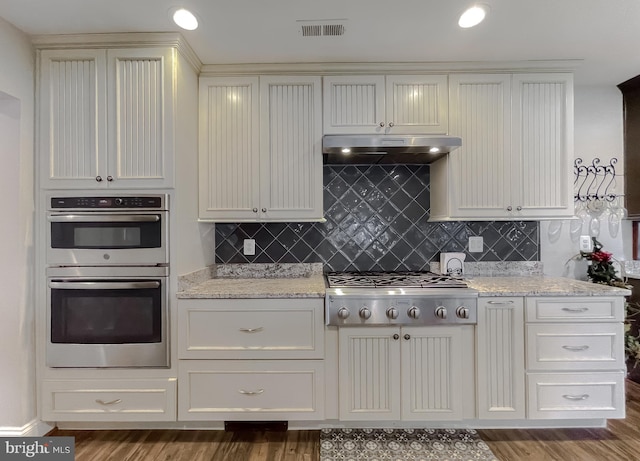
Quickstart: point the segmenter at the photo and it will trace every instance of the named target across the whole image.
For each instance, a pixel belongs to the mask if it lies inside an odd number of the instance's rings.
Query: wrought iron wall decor
[[[582,158],[576,158],[574,162],[574,200],[577,202],[584,202],[596,200],[612,202],[617,199],[617,194],[614,193],[616,173],[615,166],[618,162],[618,158],[612,158],[608,164],[601,164],[600,158],[594,158],[591,165],[584,165]]]

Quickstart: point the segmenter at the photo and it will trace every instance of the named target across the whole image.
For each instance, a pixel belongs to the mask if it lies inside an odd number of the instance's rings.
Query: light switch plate
[[[481,236],[471,236],[473,237],[469,237],[468,246],[469,252],[482,252],[484,251],[483,246],[483,237]]]
[[[244,239],[243,246],[243,254],[246,255],[255,255],[255,240],[253,239]]]
[[[589,252],[593,251],[592,242],[592,240],[590,236],[586,235],[582,235],[579,239],[579,248],[581,252]]]

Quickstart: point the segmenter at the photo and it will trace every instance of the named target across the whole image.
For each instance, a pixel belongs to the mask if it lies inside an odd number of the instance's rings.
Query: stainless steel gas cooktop
[[[331,272],[326,274],[327,284],[325,303],[326,324],[335,326],[430,325],[475,324],[477,317],[477,291],[469,288],[464,279],[428,272]]]

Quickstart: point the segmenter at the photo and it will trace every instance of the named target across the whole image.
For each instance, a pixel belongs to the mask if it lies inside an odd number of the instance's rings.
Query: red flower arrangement
[[[623,280],[617,276],[617,272],[612,262],[612,253],[602,251],[602,244],[594,237],[592,237],[594,251],[590,252],[581,252],[581,256],[591,262],[588,267],[587,272],[589,280],[593,282],[598,283],[626,288],[627,287]]]

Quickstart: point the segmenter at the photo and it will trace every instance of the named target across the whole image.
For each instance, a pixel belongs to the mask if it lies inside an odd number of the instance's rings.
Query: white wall
[[[0,17],[0,60],[2,67],[0,74],[0,156],[2,167],[2,179],[0,183],[0,195],[3,199],[3,217],[0,221],[0,276],[2,291],[0,298],[0,374],[0,433],[10,433],[28,426],[36,416],[35,395],[34,300],[32,283],[34,270],[33,239],[34,182],[34,57],[28,37]]]
[[[574,90],[575,106],[575,158],[582,158],[585,164],[590,164],[594,158],[599,158],[603,163],[609,163],[612,158],[617,158],[616,173],[617,182],[612,192],[616,194],[624,194],[623,137],[622,95],[615,86],[576,86]],[[541,255],[545,274],[556,276],[566,275],[577,278],[586,278],[586,268],[585,263],[566,262],[579,253],[578,243],[570,238],[570,220],[561,221],[561,229],[557,229],[558,224],[550,221],[542,222],[540,227]],[[631,227],[629,222],[623,221],[621,228],[616,237],[612,237],[609,231],[608,214],[604,214],[600,219],[600,234],[597,238],[603,245],[605,251],[611,252],[617,260],[629,259],[631,252]],[[581,233],[585,235],[590,234],[586,220]]]

